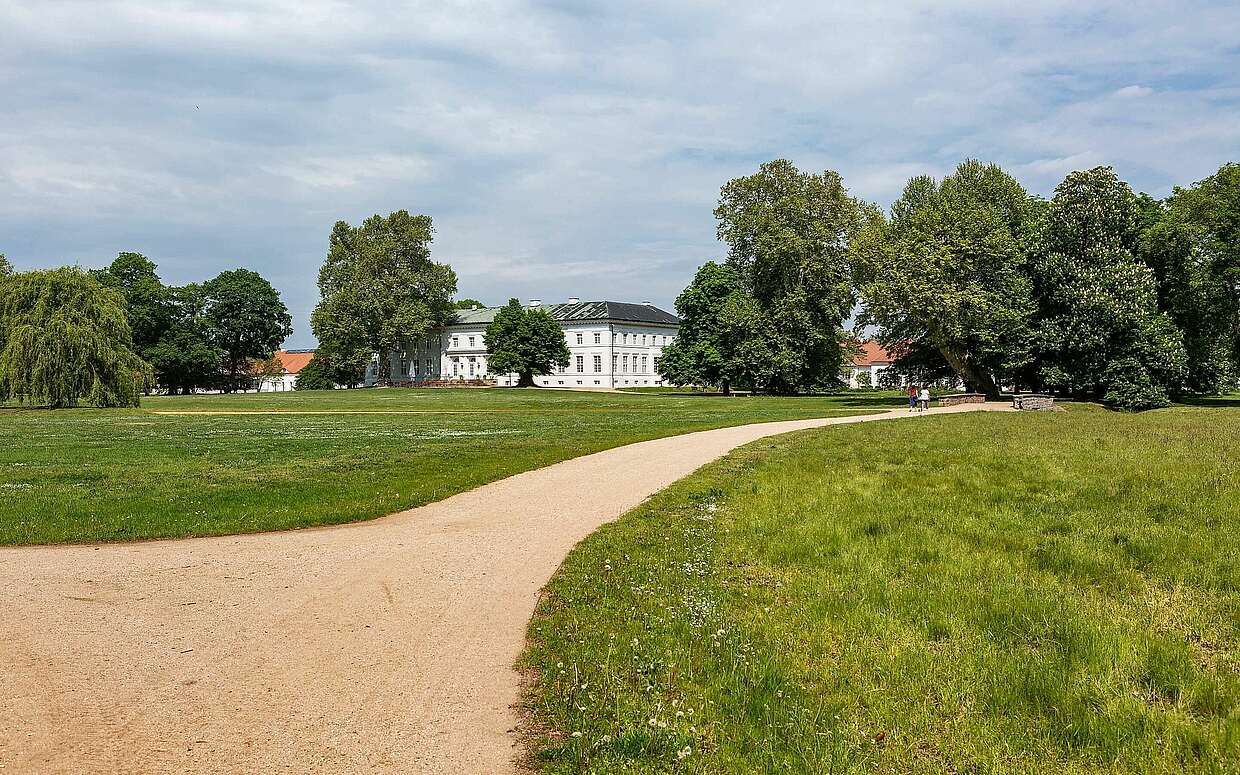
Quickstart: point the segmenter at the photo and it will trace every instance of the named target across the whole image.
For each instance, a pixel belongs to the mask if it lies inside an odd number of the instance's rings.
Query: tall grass
[[[930,417],[899,423],[823,429],[756,443],[669,489],[578,547],[549,586],[532,629],[526,664],[536,676],[527,694],[531,763],[543,772],[939,773],[944,772],[1238,772],[1240,762],[1240,412],[1230,409],[1174,409],[1133,416],[1074,406],[1067,414]]]

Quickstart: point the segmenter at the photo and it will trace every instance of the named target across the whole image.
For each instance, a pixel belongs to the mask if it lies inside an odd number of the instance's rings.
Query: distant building
[[[879,387],[882,372],[889,368],[895,359],[886,349],[876,342],[870,340],[861,343],[861,353],[853,358],[852,363],[846,374],[850,388],[869,387]]]
[[[316,350],[279,350],[274,353],[274,357],[283,365],[283,373],[278,377],[268,377],[261,380],[258,386],[258,392],[281,392],[295,389],[299,372],[313,359]]]
[[[679,318],[646,302],[640,304],[608,301],[583,302],[572,297],[566,303],[543,305],[538,299],[530,300],[528,307],[545,309],[562,327],[570,353],[569,366],[550,375],[534,377],[537,386],[603,388],[664,385],[655,368],[656,360],[679,333]],[[393,383],[451,380],[489,380],[500,386],[516,385],[517,374],[491,374],[484,339],[485,330],[501,307],[460,310],[452,323],[424,338],[411,341],[403,351],[392,353],[387,367]],[[376,383],[381,365],[375,360],[367,370],[366,383]]]

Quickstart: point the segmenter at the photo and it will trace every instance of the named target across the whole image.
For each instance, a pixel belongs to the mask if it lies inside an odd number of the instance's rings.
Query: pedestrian
[[[918,395],[919,413],[924,413],[929,408],[930,396],[930,392],[927,386],[923,386]]]
[[[918,399],[918,390],[915,384],[910,383],[908,390],[909,411],[911,412],[916,411]]]

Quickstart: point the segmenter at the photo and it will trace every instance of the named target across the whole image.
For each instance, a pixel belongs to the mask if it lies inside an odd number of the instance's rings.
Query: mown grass
[[[945,416],[807,431],[752,444],[663,492],[577,547],[545,591],[523,661],[533,677],[526,696],[530,765],[544,773],[1133,773],[1240,772],[1240,410],[1183,407],[1131,416],[1074,405],[1061,413]]]
[[[435,500],[519,472],[621,444],[678,433],[759,421],[812,417],[881,408],[882,404],[849,398],[749,399],[601,394],[542,390],[431,390],[395,389],[147,398],[140,410],[0,410],[0,544],[103,541],[236,533],[338,523],[371,518]],[[260,414],[166,415],[160,411],[234,411]]]

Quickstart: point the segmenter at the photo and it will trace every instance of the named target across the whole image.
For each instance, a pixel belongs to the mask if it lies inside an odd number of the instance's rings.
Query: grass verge
[[[1056,414],[951,416],[808,431],[754,443],[664,491],[576,548],[548,587],[532,626],[523,665],[535,676],[525,697],[531,767],[544,773],[905,773],[994,772],[1222,773],[1240,771],[1240,429],[1240,412],[1230,409],[1178,408],[1130,416],[1077,405]]]
[[[606,448],[657,437],[744,423],[836,415],[883,408],[884,401],[852,397],[729,399],[703,397],[627,395],[538,390],[394,389],[147,398],[140,410],[0,410],[0,544],[106,541],[250,532],[365,520],[436,500],[500,478]]]

